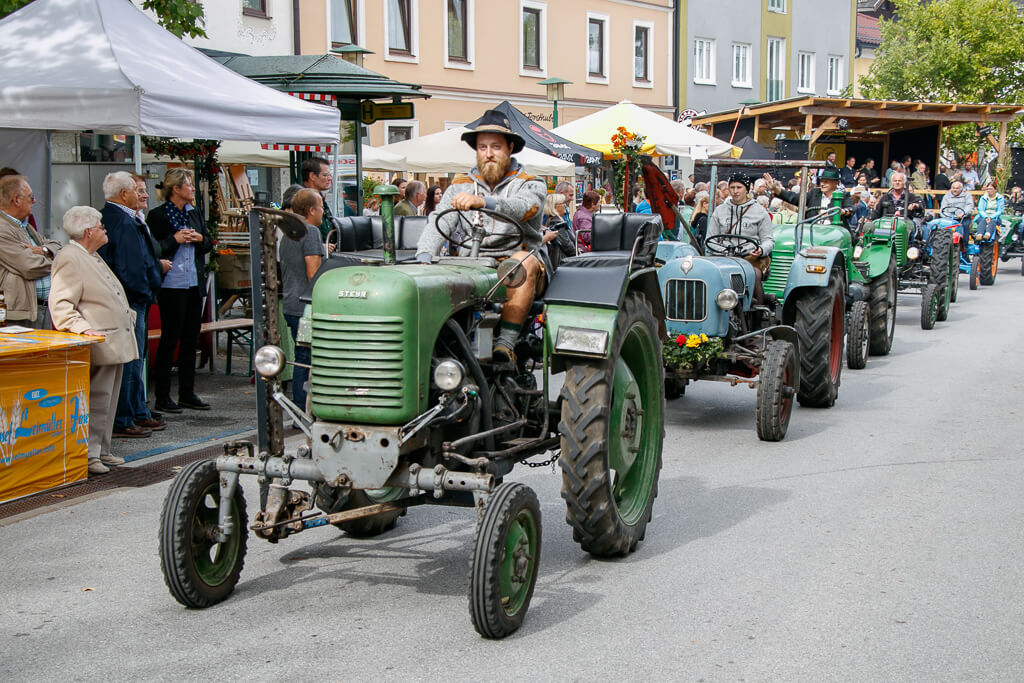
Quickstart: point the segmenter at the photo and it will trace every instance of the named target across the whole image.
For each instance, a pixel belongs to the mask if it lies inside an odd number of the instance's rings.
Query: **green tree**
[[[1024,101],[1024,42],[1020,38],[1024,33],[1024,20],[1013,0],[944,0],[923,4],[918,0],[894,0],[897,19],[880,21],[881,40],[869,72],[860,82],[866,98],[977,103],[1014,103]],[[973,123],[948,128],[944,140],[961,156],[977,148],[977,133]],[[1024,141],[1019,118],[1010,125],[1011,140]]]
[[[156,14],[159,24],[167,30],[180,38],[184,36],[197,37],[206,37],[205,27],[205,18],[202,6],[198,2],[194,3],[187,0],[144,0],[141,4],[143,9],[151,10]],[[0,19],[28,4],[32,0],[0,0]]]

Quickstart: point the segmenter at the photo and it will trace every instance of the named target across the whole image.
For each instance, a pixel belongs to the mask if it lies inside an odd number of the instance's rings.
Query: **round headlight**
[[[725,310],[732,310],[738,303],[738,295],[734,290],[727,288],[719,292],[716,297],[716,302],[719,307]]]
[[[452,391],[458,388],[463,380],[465,372],[463,367],[458,361],[451,359],[442,360],[436,367],[433,376],[434,382],[437,387],[444,391]]]
[[[692,268],[694,264],[693,257],[688,255],[682,260],[680,264],[680,268],[684,274],[688,274]]]
[[[859,246],[857,246],[854,250],[854,258],[858,260],[861,256],[863,252],[863,247]]]
[[[254,364],[256,372],[262,377],[267,378],[271,378],[276,376],[281,372],[284,367],[285,361],[285,355],[280,347],[273,345],[267,345],[258,349],[254,357]]]
[[[920,254],[919,250],[915,247],[910,247],[907,251],[907,259],[914,260],[918,258]]]

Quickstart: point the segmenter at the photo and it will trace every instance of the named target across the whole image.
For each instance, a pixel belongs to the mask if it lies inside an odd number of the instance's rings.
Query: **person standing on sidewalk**
[[[112,435],[117,438],[144,438],[167,427],[162,419],[154,419],[146,406],[145,377],[141,350],[147,343],[147,321],[149,306],[156,301],[164,271],[145,225],[137,216],[139,197],[137,183],[130,173],[122,171],[108,174],[102,182],[106,203],[101,211],[102,219],[107,231],[107,243],[99,248],[98,253],[118,279],[125,291],[130,305],[136,316],[134,334],[141,357],[125,364]]]
[[[51,268],[54,257],[61,247],[58,241],[44,240],[29,223],[32,208],[35,202],[35,198],[26,176],[14,174],[0,178],[0,282],[7,306],[7,324],[44,329],[50,329],[50,318],[46,304],[51,284]]]
[[[326,202],[325,194],[332,186],[332,177],[329,164],[325,158],[313,156],[307,159],[300,165],[300,173],[302,181],[302,185],[319,193],[324,201],[324,213],[321,223],[317,226],[321,234],[321,241],[325,242],[330,231],[334,229],[333,217],[330,208]]]
[[[135,314],[119,281],[96,251],[108,242],[100,212],[91,207],[77,206],[68,210],[63,217],[63,228],[72,242],[60,251],[53,263],[49,305],[55,327],[59,330],[104,338],[103,342],[90,345],[90,371],[88,442],[88,472],[95,475],[109,472],[109,466],[123,464],[125,460],[110,453],[110,443],[124,364],[139,358],[135,336]]]
[[[153,236],[161,246],[162,257],[172,261],[172,267],[164,276],[158,298],[161,320],[161,335],[155,361],[155,407],[162,412],[181,413],[182,407],[198,410],[209,410],[210,406],[197,396],[194,387],[197,343],[201,327],[203,297],[206,291],[206,254],[212,250],[212,240],[203,219],[195,208],[195,190],[192,173],[179,167],[167,170],[163,180],[162,193],[165,203],[152,210],[149,215],[149,225]],[[171,371],[176,347],[178,351],[178,403],[170,399]]]

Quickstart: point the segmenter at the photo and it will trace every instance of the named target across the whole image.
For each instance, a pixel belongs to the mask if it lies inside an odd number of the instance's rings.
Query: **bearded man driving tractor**
[[[493,348],[493,358],[499,362],[515,362],[514,348],[535,297],[544,291],[549,271],[545,249],[541,249],[542,209],[547,192],[543,181],[525,172],[513,155],[522,151],[525,145],[524,139],[511,130],[508,118],[498,110],[488,110],[460,138],[476,151],[477,165],[466,175],[458,175],[447,189],[418,242],[416,260],[427,264],[453,236],[470,232],[476,224],[488,233],[481,243],[481,254],[501,260],[511,258],[521,262],[526,275],[523,283],[506,287],[508,301],[503,305],[501,328]],[[463,214],[478,209],[497,211],[518,221],[524,230],[522,236],[512,224],[495,220],[483,213]],[[458,209],[440,217],[443,231],[439,230],[438,215],[449,209]],[[468,254],[463,240],[463,254]]]

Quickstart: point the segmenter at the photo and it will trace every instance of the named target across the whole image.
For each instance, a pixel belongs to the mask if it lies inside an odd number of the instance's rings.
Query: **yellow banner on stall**
[[[15,335],[0,334],[0,469],[0,503],[87,478],[87,450],[89,405],[89,345],[99,339],[45,330]]]

